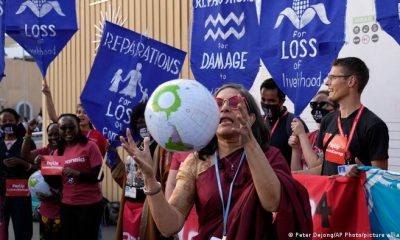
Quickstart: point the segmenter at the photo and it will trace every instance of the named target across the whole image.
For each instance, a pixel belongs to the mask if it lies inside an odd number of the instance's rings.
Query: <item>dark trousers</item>
[[[102,202],[98,202],[98,203],[86,205],[75,205],[61,204],[61,225],[62,239],[67,240],[98,240],[99,227],[103,213],[103,206]]]
[[[31,240],[33,234],[32,215],[32,208],[31,197],[6,197],[6,199],[4,211],[4,215],[7,229],[8,229],[10,218],[11,218],[13,225],[15,240]]]
[[[40,240],[58,240],[62,239],[61,234],[61,223],[60,219],[53,219],[42,216],[40,216]]]

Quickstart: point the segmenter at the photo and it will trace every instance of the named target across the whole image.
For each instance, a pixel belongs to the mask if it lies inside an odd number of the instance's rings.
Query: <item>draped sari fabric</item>
[[[273,221],[272,213],[264,210],[261,204],[255,188],[249,167],[246,159],[240,169],[233,188],[231,204],[227,225],[227,239],[287,239],[289,233],[312,233],[312,225],[311,210],[306,189],[293,179],[283,156],[276,148],[270,147],[265,153],[281,184],[281,198],[275,221]],[[191,207],[194,202],[198,215],[200,233],[192,239],[209,239],[213,237],[222,238],[223,225],[222,204],[219,195],[214,164],[212,155],[206,161],[202,161],[192,155],[185,160],[178,174],[176,188],[169,202],[178,209],[184,216],[188,215]],[[236,171],[243,149],[241,149],[219,160],[219,171],[225,202],[228,196],[230,183]]]

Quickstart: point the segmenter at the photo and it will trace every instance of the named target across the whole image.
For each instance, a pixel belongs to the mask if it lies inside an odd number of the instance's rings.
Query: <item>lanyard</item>
[[[233,179],[232,180],[230,184],[226,208],[225,207],[224,199],[223,194],[220,176],[219,173],[218,165],[218,161],[217,150],[214,155],[215,170],[216,172],[217,181],[219,193],[222,204],[223,210],[223,236],[227,236],[227,223],[229,211],[230,206],[231,202],[233,187],[234,183],[245,157],[245,153],[244,150],[241,156],[240,162],[237,169]]]
[[[351,142],[354,135],[355,130],[361,115],[364,109],[364,107],[362,104],[361,106],[358,110],[355,120],[353,121],[352,128],[351,128],[349,137],[347,140],[346,146],[345,148],[345,152],[347,152],[349,148]],[[341,123],[340,114],[338,117],[338,125],[339,131],[342,137],[345,137],[344,134]]]
[[[278,118],[273,127],[270,133],[270,137],[272,137],[278,125],[280,120],[285,117],[288,113],[288,111],[285,111],[283,115],[282,116]]]

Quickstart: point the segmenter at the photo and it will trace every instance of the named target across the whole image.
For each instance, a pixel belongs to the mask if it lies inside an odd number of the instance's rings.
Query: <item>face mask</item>
[[[146,127],[143,127],[139,129],[139,135],[144,139],[146,137],[150,137],[150,133],[148,131]]]
[[[5,124],[1,126],[2,131],[3,129],[4,134],[12,135],[12,134],[16,133],[17,126],[16,124],[8,123],[9,124]]]
[[[265,114],[270,121],[272,121],[278,118],[280,113],[280,106],[275,104],[273,105],[269,104],[261,103],[262,109]]]
[[[317,123],[321,123],[323,117],[327,115],[330,111],[325,109],[320,108],[316,108],[312,110],[311,113],[314,119]]]

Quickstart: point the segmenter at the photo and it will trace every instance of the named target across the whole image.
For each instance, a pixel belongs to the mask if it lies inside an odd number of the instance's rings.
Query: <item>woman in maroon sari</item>
[[[128,129],[127,131],[128,143],[121,137],[122,145],[141,167],[145,183],[145,193],[147,194],[151,212],[158,227],[163,235],[168,236],[180,231],[194,203],[199,217],[199,234],[192,239],[294,239],[297,234],[312,234],[312,224],[311,213],[307,191],[291,177],[289,168],[279,150],[269,146],[269,133],[262,120],[259,110],[253,97],[242,86],[234,84],[222,86],[216,93],[216,100],[220,109],[220,122],[214,139],[203,149],[198,152],[189,155],[182,165],[178,173],[176,187],[168,203],[161,192],[161,185],[156,180],[152,171],[150,154],[148,148],[148,140],[145,140],[145,149],[141,152],[136,146]],[[273,212],[276,212],[276,218],[273,220]]]

